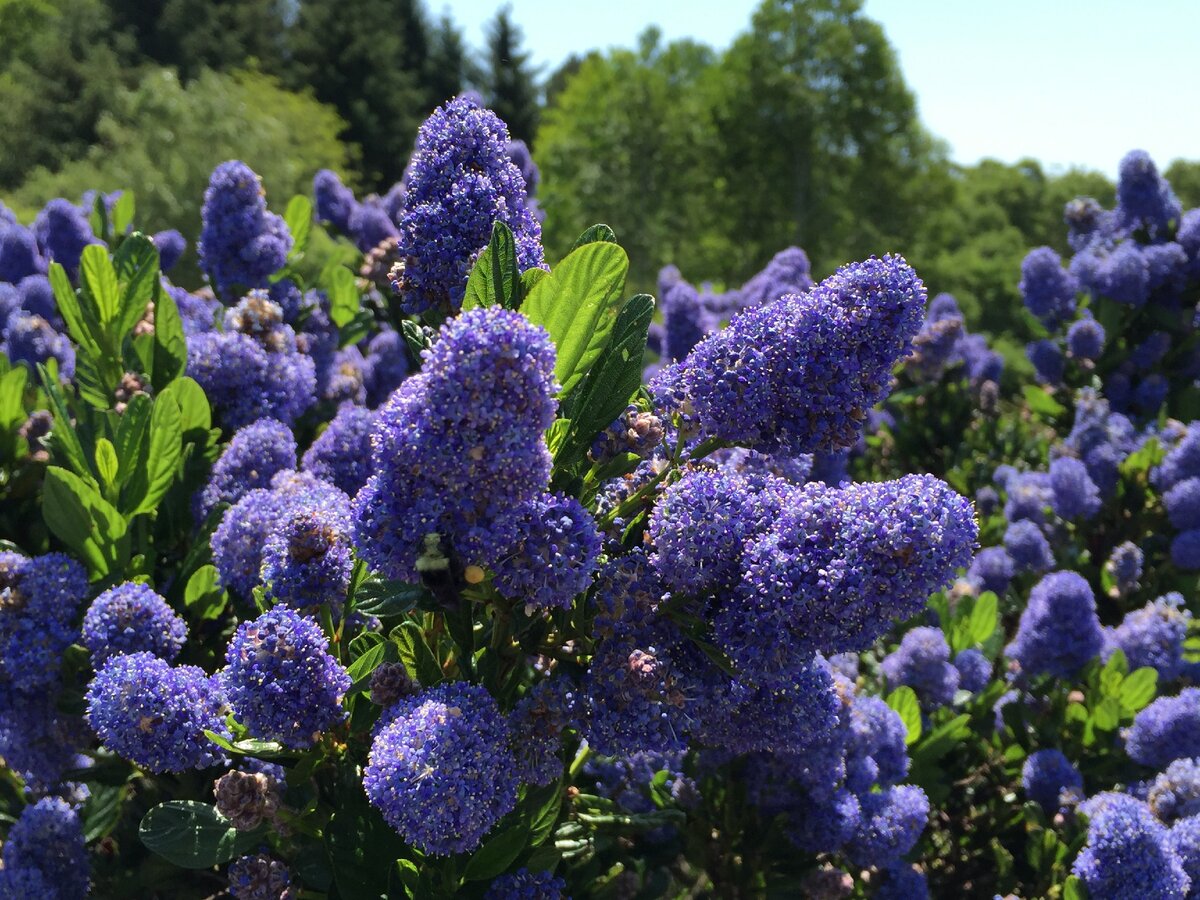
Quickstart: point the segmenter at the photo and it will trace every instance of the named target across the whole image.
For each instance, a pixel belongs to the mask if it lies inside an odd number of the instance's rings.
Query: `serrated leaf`
[[[990,638],[996,629],[998,617],[998,599],[996,593],[989,591],[984,591],[976,600],[969,619],[969,633],[972,644],[982,644]]]
[[[419,601],[430,594],[423,586],[371,577],[356,588],[354,595],[354,610],[360,613],[384,618],[406,614],[416,607]]]
[[[160,394],[153,404],[150,424],[148,450],[144,466],[137,471],[127,486],[121,505],[131,517],[154,510],[174,480],[182,452],[182,415],[179,405],[171,394]]]
[[[515,309],[519,304],[521,294],[519,286],[521,277],[517,264],[515,243],[511,230],[503,222],[495,221],[488,244],[480,255],[469,276],[462,305],[463,311],[475,308],[499,305],[507,309]]]
[[[322,274],[321,282],[328,297],[330,309],[330,318],[340,328],[350,323],[358,313],[360,305],[360,298],[354,276],[348,269],[338,264],[327,268]]]
[[[184,438],[191,441],[198,439],[201,434],[207,435],[212,426],[211,409],[204,391],[194,379],[184,376],[173,381],[160,395],[170,397],[179,405],[181,419],[180,423]]]
[[[284,215],[285,222],[293,240],[293,244],[288,256],[288,260],[292,261],[303,255],[308,245],[311,234],[313,215],[313,208],[310,199],[303,195],[296,195],[289,202]]]
[[[117,426],[114,444],[120,466],[118,480],[122,486],[129,481],[137,467],[141,464],[147,452],[152,408],[152,400],[145,394],[140,393],[134,395],[128,402]]]
[[[99,327],[92,317],[86,315],[63,267],[58,262],[51,262],[49,269],[49,277],[57,308],[64,321],[70,336],[79,347],[81,354],[86,358],[96,359],[101,351],[92,330]]]
[[[148,303],[153,299],[159,272],[159,255],[157,249],[149,238],[139,232],[124,238],[114,257],[114,265],[121,288],[120,318],[115,337],[118,341],[131,332],[138,321],[144,316]]]
[[[423,687],[431,687],[443,681],[442,670],[427,643],[420,627],[415,621],[407,620],[393,630],[391,635],[397,646],[400,660],[405,666],[410,676]]]
[[[147,812],[139,827],[139,836],[147,848],[177,866],[190,869],[205,869],[222,864],[252,851],[264,840],[265,829],[246,832],[239,831],[209,804],[184,800],[172,800],[155,806]]]
[[[47,469],[43,486],[43,516],[49,529],[87,563],[93,575],[102,577],[112,572],[126,554],[127,548],[125,521],[113,506],[105,500],[94,487],[67,469],[52,466]]]
[[[60,459],[69,465],[74,472],[92,485],[98,485],[71,421],[71,417],[60,386],[56,378],[44,364],[38,363],[38,369],[40,380],[49,400],[54,419],[51,435],[56,460]]]
[[[566,404],[571,422],[571,427],[560,453],[556,455],[556,465],[567,466],[585,454],[599,432],[606,428],[623,412],[641,384],[647,333],[654,309],[653,297],[640,293],[626,303],[618,315],[607,346],[570,396]]]
[[[599,242],[617,243],[617,238],[612,228],[605,224],[599,223],[591,226],[585,230],[575,242],[572,247],[572,251],[587,244]]]
[[[584,245],[570,253],[551,273],[536,284],[522,305],[522,310],[531,321],[546,328],[557,350],[555,375],[563,396],[569,394],[599,356],[615,323],[623,294],[629,262],[625,251],[614,243],[598,242]]]
[[[100,327],[105,330],[116,320],[120,309],[120,296],[117,275],[106,248],[99,244],[91,244],[83,248],[80,263],[80,279],[82,288],[86,291],[97,311]]]
[[[1115,697],[1107,696],[1095,708],[1092,713],[1091,720],[1097,728],[1106,731],[1110,731],[1116,728],[1120,721],[1121,713],[1121,704]]]
[[[517,824],[486,840],[480,848],[472,855],[463,872],[464,881],[473,881],[491,880],[504,872],[515,860],[528,843],[529,829],[525,824]]]
[[[1157,687],[1158,673],[1153,667],[1142,667],[1129,674],[1121,683],[1118,696],[1121,705],[1128,713],[1135,713],[1147,706],[1155,697]]]
[[[399,660],[399,652],[395,642],[388,640],[383,640],[368,649],[356,658],[347,669],[353,684],[349,692],[353,693],[366,690],[369,686],[372,675],[379,666],[386,662],[395,662]]]
[[[107,438],[101,437],[96,441],[95,456],[96,470],[106,491],[111,489],[118,484],[119,463],[116,451],[113,444]]]
[[[227,604],[227,594],[220,584],[217,570],[213,565],[207,564],[197,569],[188,580],[184,595],[184,603],[190,613],[201,620],[210,620],[218,618]]]
[[[125,234],[134,221],[136,207],[135,196],[133,192],[128,190],[122,190],[113,207],[111,214],[112,233],[117,236]]]
[[[886,704],[899,715],[906,729],[906,745],[912,745],[920,738],[922,729],[920,705],[914,690],[905,685],[898,688],[886,697]]]
[[[166,290],[158,289],[155,296],[154,362],[151,383],[161,392],[172,384],[185,372],[187,364],[187,342],[178,308],[174,300]]]

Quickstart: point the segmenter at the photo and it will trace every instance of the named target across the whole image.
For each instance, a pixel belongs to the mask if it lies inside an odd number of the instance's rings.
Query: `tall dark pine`
[[[460,94],[467,86],[479,82],[481,75],[466,46],[462,31],[448,14],[444,14],[435,27],[431,36],[429,63],[425,80],[430,102],[436,106]]]
[[[538,94],[534,69],[530,62],[529,54],[521,49],[522,32],[512,21],[510,7],[502,7],[488,28],[487,46],[486,98],[490,106],[508,125],[512,137],[532,145],[539,117]]]
[[[348,126],[344,137],[361,148],[363,187],[382,192],[400,178],[410,156],[417,128],[433,107],[430,90],[425,80],[429,65],[429,31],[419,0],[302,0],[295,25],[290,30],[291,67],[289,80],[297,88],[311,87],[318,99],[336,107]]]

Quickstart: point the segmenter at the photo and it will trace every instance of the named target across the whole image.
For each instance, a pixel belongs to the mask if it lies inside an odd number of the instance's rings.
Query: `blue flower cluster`
[[[224,760],[223,752],[204,735],[205,730],[220,734],[229,739],[230,733],[225,722],[227,702],[218,679],[193,666],[174,667],[147,651],[112,657],[95,675],[87,690],[87,720],[107,748],[142,767],[156,773],[177,772],[214,765]]]
[[[904,636],[899,647],[882,660],[881,670],[890,686],[907,685],[913,688],[923,703],[923,708],[933,709],[951,704],[960,685],[961,677],[959,669],[950,662],[950,649],[941,628],[921,626],[908,631]]]
[[[1022,672],[1031,676],[1045,673],[1056,677],[1068,678],[1078,673],[1087,662],[1099,656],[1104,640],[1091,587],[1083,577],[1073,571],[1058,571],[1049,574],[1040,580],[1030,593],[1028,602],[1020,617],[1016,637],[1006,649],[1007,656],[1019,663]]]
[[[855,444],[868,410],[886,395],[893,365],[905,355],[921,326],[926,296],[924,285],[900,256],[886,256],[848,265],[803,295],[790,295],[735,316],[728,327],[699,342],[682,365],[678,377],[705,435],[748,447],[797,453],[848,448]]]
[[[345,669],[328,653],[328,640],[315,621],[283,606],[277,606],[254,620],[240,625],[229,644],[220,678],[234,713],[255,738],[283,743],[287,747],[302,749],[312,746],[323,733],[343,721],[346,714],[340,702],[352,683]]]
[[[464,565],[495,565],[518,539],[521,506],[541,495],[548,485],[551,460],[542,434],[555,418],[554,348],[544,330],[532,325],[520,314],[492,307],[471,310],[445,323],[419,374],[409,378],[378,413],[373,436],[373,474],[354,502],[355,542],[366,561],[389,578],[416,581],[419,561],[427,551],[427,536],[436,534]]]
[[[540,224],[526,202],[526,182],[507,154],[508,133],[505,124],[489,110],[482,108],[471,98],[464,95],[443,105],[429,117],[418,132],[415,151],[406,174],[407,196],[399,227],[399,252],[404,265],[394,284],[406,312],[417,313],[432,309],[453,313],[461,305],[469,272],[479,251],[488,243],[494,221],[504,222],[513,232],[520,270],[544,266]]]
[[[213,466],[207,483],[196,499],[196,519],[202,522],[219,503],[234,504],[250,490],[268,487],[273,477],[281,471],[296,468],[296,441],[289,427],[274,419],[264,418],[240,428],[233,436],[223,453]]]
[[[233,296],[236,289],[266,288],[270,275],[282,268],[294,242],[283,219],[267,210],[264,190],[258,176],[243,162],[232,160],[221,164],[214,170],[204,196],[202,212],[202,229],[197,249],[202,269],[208,274],[218,294],[225,298]]]
[[[80,816],[68,803],[58,797],[47,797],[25,807],[9,831],[3,845],[2,855],[7,883],[0,881],[0,896],[23,900],[38,898],[53,898],[57,900],[82,900],[88,895],[90,868]],[[42,888],[38,893],[22,893],[35,887]]]
[[[1061,751],[1053,748],[1046,748],[1030,753],[1022,767],[1022,784],[1028,798],[1039,804],[1051,816],[1062,807],[1074,805],[1083,798],[1083,778],[1078,770]]]
[[[432,856],[473,851],[498,820],[514,808],[517,798],[516,764],[509,746],[509,728],[495,701],[483,687],[459,682],[445,684],[401,701],[389,709],[374,740],[362,782],[369,799],[405,840]]]
[[[100,669],[112,656],[144,651],[171,663],[177,657],[187,638],[187,624],[168,604],[165,599],[147,585],[135,582],[128,582],[105,591],[94,600],[84,616],[81,641],[91,654],[94,668]]]
[[[1081,808],[1090,817],[1087,843],[1075,861],[1073,871],[1083,882],[1090,897],[1121,898],[1153,897],[1182,900],[1188,895],[1190,880],[1177,853],[1169,845],[1167,829],[1157,821],[1144,802],[1124,794],[1104,793],[1091,799]]]
[[[531,872],[525,867],[514,872],[495,879],[489,886],[483,900],[567,900],[566,882],[547,871]]]
[[[574,598],[588,587],[596,570],[602,543],[592,516],[574,497],[546,494],[526,503],[518,510],[518,536],[515,542],[494,565],[494,580],[496,588],[503,596],[516,601],[524,600],[527,610],[559,608],[569,609]]]
[[[348,506],[336,505],[297,509],[278,522],[263,547],[261,576],[268,598],[312,615],[327,607],[335,619],[339,619],[354,565],[350,536],[351,526]]]

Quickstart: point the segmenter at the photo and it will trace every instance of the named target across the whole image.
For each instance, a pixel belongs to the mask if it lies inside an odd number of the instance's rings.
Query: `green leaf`
[[[420,627],[415,621],[407,620],[392,631],[391,636],[397,645],[400,661],[404,664],[410,675],[414,679],[423,687],[431,687],[443,681],[442,670],[428,644]]]
[[[534,286],[521,308],[531,321],[546,328],[555,344],[557,351],[555,375],[562,387],[561,395],[568,395],[603,350],[615,322],[624,289],[629,262],[625,251],[614,243],[598,242],[587,244],[571,252],[553,271]]]
[[[149,809],[139,825],[139,836],[147,848],[177,866],[190,869],[207,869],[253,851],[264,839],[263,829],[243,833],[237,830],[209,804],[184,800],[171,800]]]
[[[1147,472],[1161,463],[1166,454],[1157,438],[1152,437],[1135,452],[1126,457],[1120,464],[1119,470],[1122,475],[1131,476]]]
[[[430,339],[418,323],[410,319],[405,319],[401,324],[401,332],[406,344],[414,369],[420,369],[422,362],[422,352],[430,347]]]
[[[0,376],[0,430],[9,430],[23,422],[26,418],[24,403],[24,395],[28,377],[28,369],[22,365],[18,365]]]
[[[464,311],[474,308],[499,305],[507,309],[514,309],[519,305],[521,276],[517,264],[514,239],[511,230],[503,222],[495,221],[489,243],[480,255],[469,276],[462,306]]]
[[[57,379],[44,364],[38,363],[38,370],[42,385],[49,399],[54,422],[51,434],[55,458],[68,463],[74,472],[85,479],[89,484],[96,485],[95,479],[78,437],[72,425],[70,415],[60,386]]]
[[[321,281],[329,300],[330,308],[330,318],[340,328],[350,323],[359,311],[360,298],[354,276],[349,269],[339,265],[329,266],[323,273]]]
[[[181,429],[186,440],[195,441],[200,434],[207,435],[212,426],[211,409],[204,391],[194,379],[185,376],[172,381],[170,385],[160,393],[160,398],[169,397],[175,401],[179,407],[181,415]]]
[[[127,547],[125,522],[116,509],[103,498],[94,487],[67,469],[51,465],[46,471],[43,489],[43,516],[49,529],[87,563],[92,573],[101,577],[111,573],[126,554]]]
[[[1063,882],[1062,896],[1063,900],[1088,900],[1088,893],[1085,885],[1081,879],[1077,876],[1072,874]]]
[[[385,662],[394,662],[399,660],[398,648],[395,642],[388,640],[383,640],[368,649],[354,660],[347,669],[352,681],[351,693],[366,690],[369,686],[372,675],[377,668]]]
[[[997,628],[998,606],[998,599],[996,593],[989,591],[984,591],[976,600],[969,619],[969,632],[972,644],[982,644],[990,638]]]
[[[115,449],[120,466],[119,471],[119,482],[122,486],[129,481],[137,467],[141,464],[148,450],[148,440],[151,418],[152,402],[148,395],[138,393],[131,398],[120,418],[115,435]]]
[[[1091,719],[1096,727],[1107,732],[1116,728],[1120,721],[1121,715],[1121,703],[1114,697],[1105,697],[1093,710]]]
[[[536,847],[543,843],[552,833],[562,807],[563,791],[561,783],[557,781],[550,785],[529,790],[522,805],[529,809],[530,846]]]
[[[106,491],[115,487],[118,483],[119,463],[117,454],[114,446],[107,438],[101,437],[96,442],[95,456],[96,470]]]
[[[307,248],[311,234],[313,215],[313,209],[311,201],[305,195],[296,195],[289,202],[285,212],[284,219],[288,229],[293,239],[293,245],[288,255],[288,260],[292,261],[302,256]]]
[[[470,881],[491,880],[504,872],[515,860],[528,843],[529,829],[525,824],[517,824],[501,832],[488,840],[472,855],[463,872],[463,880]]]
[[[886,702],[889,707],[897,712],[905,726],[907,734],[906,739],[906,745],[912,745],[920,738],[922,729],[920,706],[914,690],[908,686],[901,686],[887,696]]]
[[[86,291],[97,311],[101,328],[107,331],[110,325],[117,318],[120,308],[120,296],[117,275],[106,248],[99,244],[90,244],[83,249],[80,264],[80,279],[82,287]]]
[[[154,510],[174,480],[182,453],[182,415],[179,406],[171,394],[161,394],[153,404],[150,424],[147,455],[144,463],[130,481],[122,501],[122,507],[130,518],[139,514]]]
[[[159,274],[159,255],[157,249],[149,238],[139,232],[124,238],[114,257],[114,265],[121,288],[120,320],[116,335],[118,340],[129,334],[146,312],[147,304],[153,299]]]
[[[617,243],[617,238],[613,230],[607,224],[594,224],[585,230],[572,246],[572,251],[587,244],[599,242]]]
[[[1042,388],[1035,385],[1028,384],[1023,387],[1023,396],[1031,411],[1044,418],[1056,418],[1067,411],[1064,406],[1056,401],[1049,393]]]
[[[1128,713],[1135,713],[1147,706],[1155,697],[1157,687],[1158,673],[1153,667],[1142,667],[1129,674],[1121,683],[1118,696],[1121,705]]]
[[[353,608],[357,612],[382,618],[406,614],[416,607],[421,599],[429,595],[428,590],[422,586],[382,579],[374,576],[365,581],[355,590]]]
[[[86,358],[95,359],[100,355],[100,349],[93,331],[99,327],[97,322],[85,313],[63,267],[58,262],[51,262],[49,269],[49,278],[58,310],[66,325],[68,332]]]
[[[654,301],[649,295],[639,294],[626,303],[619,313],[608,343],[599,357],[583,378],[567,403],[571,426],[562,448],[555,458],[556,464],[566,466],[585,454],[598,433],[614,421],[626,408],[630,399],[640,387],[648,328],[654,312]]]
[[[919,758],[921,765],[929,765],[939,760],[961,742],[971,736],[970,715],[961,714],[931,731],[914,754],[914,763]]]
[[[521,273],[520,283],[522,302],[529,294],[537,284],[550,274],[544,269],[540,268],[531,268]]]
[[[128,791],[124,784],[112,785],[89,781],[89,795],[81,811],[85,842],[91,843],[111,833],[119,822],[123,811],[122,807]]]
[[[187,366],[187,343],[180,315],[175,301],[166,290],[157,290],[155,302],[155,314],[153,386],[161,392],[182,375]]]
[[[216,568],[209,563],[197,569],[188,580],[184,596],[185,607],[200,621],[217,619],[223,611],[227,602],[227,594],[220,585]]]
[[[125,234],[133,222],[136,208],[135,196],[133,192],[128,190],[123,190],[112,208],[111,219],[113,234],[118,236]]]

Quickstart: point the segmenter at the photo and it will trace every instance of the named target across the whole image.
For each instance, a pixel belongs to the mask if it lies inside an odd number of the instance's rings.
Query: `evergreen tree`
[[[511,136],[532,145],[539,118],[538,93],[534,69],[530,63],[530,55],[521,49],[522,31],[512,22],[511,8],[506,6],[500,9],[488,28],[487,51],[486,99],[490,107],[507,123]]]
[[[481,78],[481,73],[469,54],[462,32],[449,14],[443,14],[431,35],[429,62],[426,81],[430,102],[437,105],[457,95],[470,85],[477,83]]]
[[[417,128],[436,103],[426,79],[430,64],[429,30],[419,0],[304,0],[289,35],[291,58],[290,81],[296,88],[311,87],[318,100],[333,105],[347,122],[345,138],[361,147],[362,187],[383,192],[400,178],[410,156]]]

